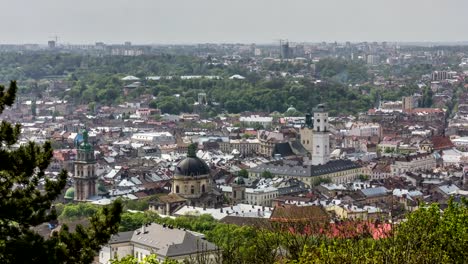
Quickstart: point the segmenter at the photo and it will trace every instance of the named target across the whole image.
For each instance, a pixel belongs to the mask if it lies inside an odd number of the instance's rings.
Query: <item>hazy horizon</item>
[[[173,0],[169,1],[149,0],[84,0],[77,2],[66,0],[20,0],[12,1],[0,0],[7,8],[0,25],[1,44],[18,44],[33,43],[44,44],[58,35],[58,43],[91,44],[96,42],[119,43],[130,41],[135,44],[184,44],[207,43],[259,43],[266,44],[275,43],[277,39],[288,39],[293,42],[345,42],[380,41],[397,42],[440,42],[445,43],[464,42],[468,40],[468,21],[464,16],[464,11],[468,10],[468,1],[458,0],[437,1],[433,0],[414,0],[410,1],[398,0],[358,0],[350,1],[330,0],[326,1],[296,0],[291,1],[269,0],[240,1],[204,0],[195,1],[183,0]]]

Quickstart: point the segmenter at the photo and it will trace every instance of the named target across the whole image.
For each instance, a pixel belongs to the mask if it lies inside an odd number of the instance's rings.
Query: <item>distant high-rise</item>
[[[374,65],[378,64],[379,62],[379,57],[375,55],[367,55],[367,64]]]
[[[82,132],[83,141],[77,146],[77,157],[75,163],[75,170],[73,178],[74,180],[74,190],[75,188],[74,197],[74,201],[85,201],[92,197],[96,195],[96,182],[97,178],[96,171],[96,160],[95,160],[93,147],[91,145],[88,141],[88,133],[85,129]]]
[[[281,59],[289,59],[291,54],[290,48],[289,46],[289,42],[285,42],[287,43],[281,44]]]
[[[48,46],[50,49],[54,49],[56,46],[56,41],[52,40],[50,41],[48,41]]]

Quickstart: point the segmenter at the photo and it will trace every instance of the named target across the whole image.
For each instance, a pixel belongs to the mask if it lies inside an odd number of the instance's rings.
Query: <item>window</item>
[[[194,194],[195,193],[195,189],[193,185],[191,185],[191,194]]]
[[[320,121],[320,119],[317,119],[318,124]]]
[[[178,185],[176,185],[176,193],[179,193],[180,190]]]
[[[202,193],[205,193],[205,185],[203,184],[201,189]]]

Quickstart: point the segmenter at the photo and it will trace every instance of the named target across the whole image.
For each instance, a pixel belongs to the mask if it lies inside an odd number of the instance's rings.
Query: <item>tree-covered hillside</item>
[[[292,105],[300,112],[304,112],[321,102],[326,102],[332,114],[354,114],[374,106],[378,98],[389,100],[401,99],[402,95],[409,95],[420,90],[413,84],[386,89],[376,87],[367,83],[371,76],[365,63],[331,58],[321,60],[316,64],[318,83],[311,74],[299,78],[292,75],[279,76],[272,65],[277,65],[279,71],[294,74],[308,69],[309,64],[302,65],[283,63],[268,65],[252,70],[248,67],[250,60],[233,61],[227,64],[212,63],[212,58],[203,58],[191,56],[163,54],[133,57],[117,56],[89,56],[76,54],[41,52],[29,53],[0,53],[0,80],[18,79],[23,81],[19,89],[20,94],[41,95],[38,91],[43,91],[47,88],[37,80],[55,78],[66,80],[68,89],[53,94],[76,104],[96,103],[100,105],[115,105],[127,100],[155,97],[153,101],[149,102],[151,107],[160,108],[163,112],[176,114],[191,111],[199,92],[206,92],[211,106],[207,111],[213,115],[226,111],[232,113],[247,111],[285,112],[288,107]],[[120,80],[127,75],[133,75],[140,78],[141,85],[124,93],[124,87],[131,83]],[[180,79],[181,75],[204,75],[219,76],[221,79]],[[147,76],[172,76],[172,78],[155,81],[146,81]],[[244,80],[232,80],[228,78],[236,73],[246,77]]]

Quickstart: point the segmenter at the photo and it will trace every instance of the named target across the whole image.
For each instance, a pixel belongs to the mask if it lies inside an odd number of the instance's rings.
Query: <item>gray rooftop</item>
[[[131,242],[153,248],[156,255],[163,257],[171,257],[195,254],[201,252],[217,250],[216,245],[196,236],[188,231],[182,229],[165,227],[165,226],[153,223],[135,230],[131,239]]]
[[[267,164],[261,164],[258,166],[248,170],[255,173],[260,173],[264,171],[268,171],[275,175],[278,175],[305,177],[319,176],[327,174],[332,173],[354,169],[360,168],[361,166],[349,160],[332,160],[327,163],[323,165],[310,166],[285,165],[286,164],[280,165],[271,163]]]
[[[377,187],[373,188],[361,189],[361,191],[366,197],[370,197],[381,196],[388,194],[389,190],[384,187]]]

